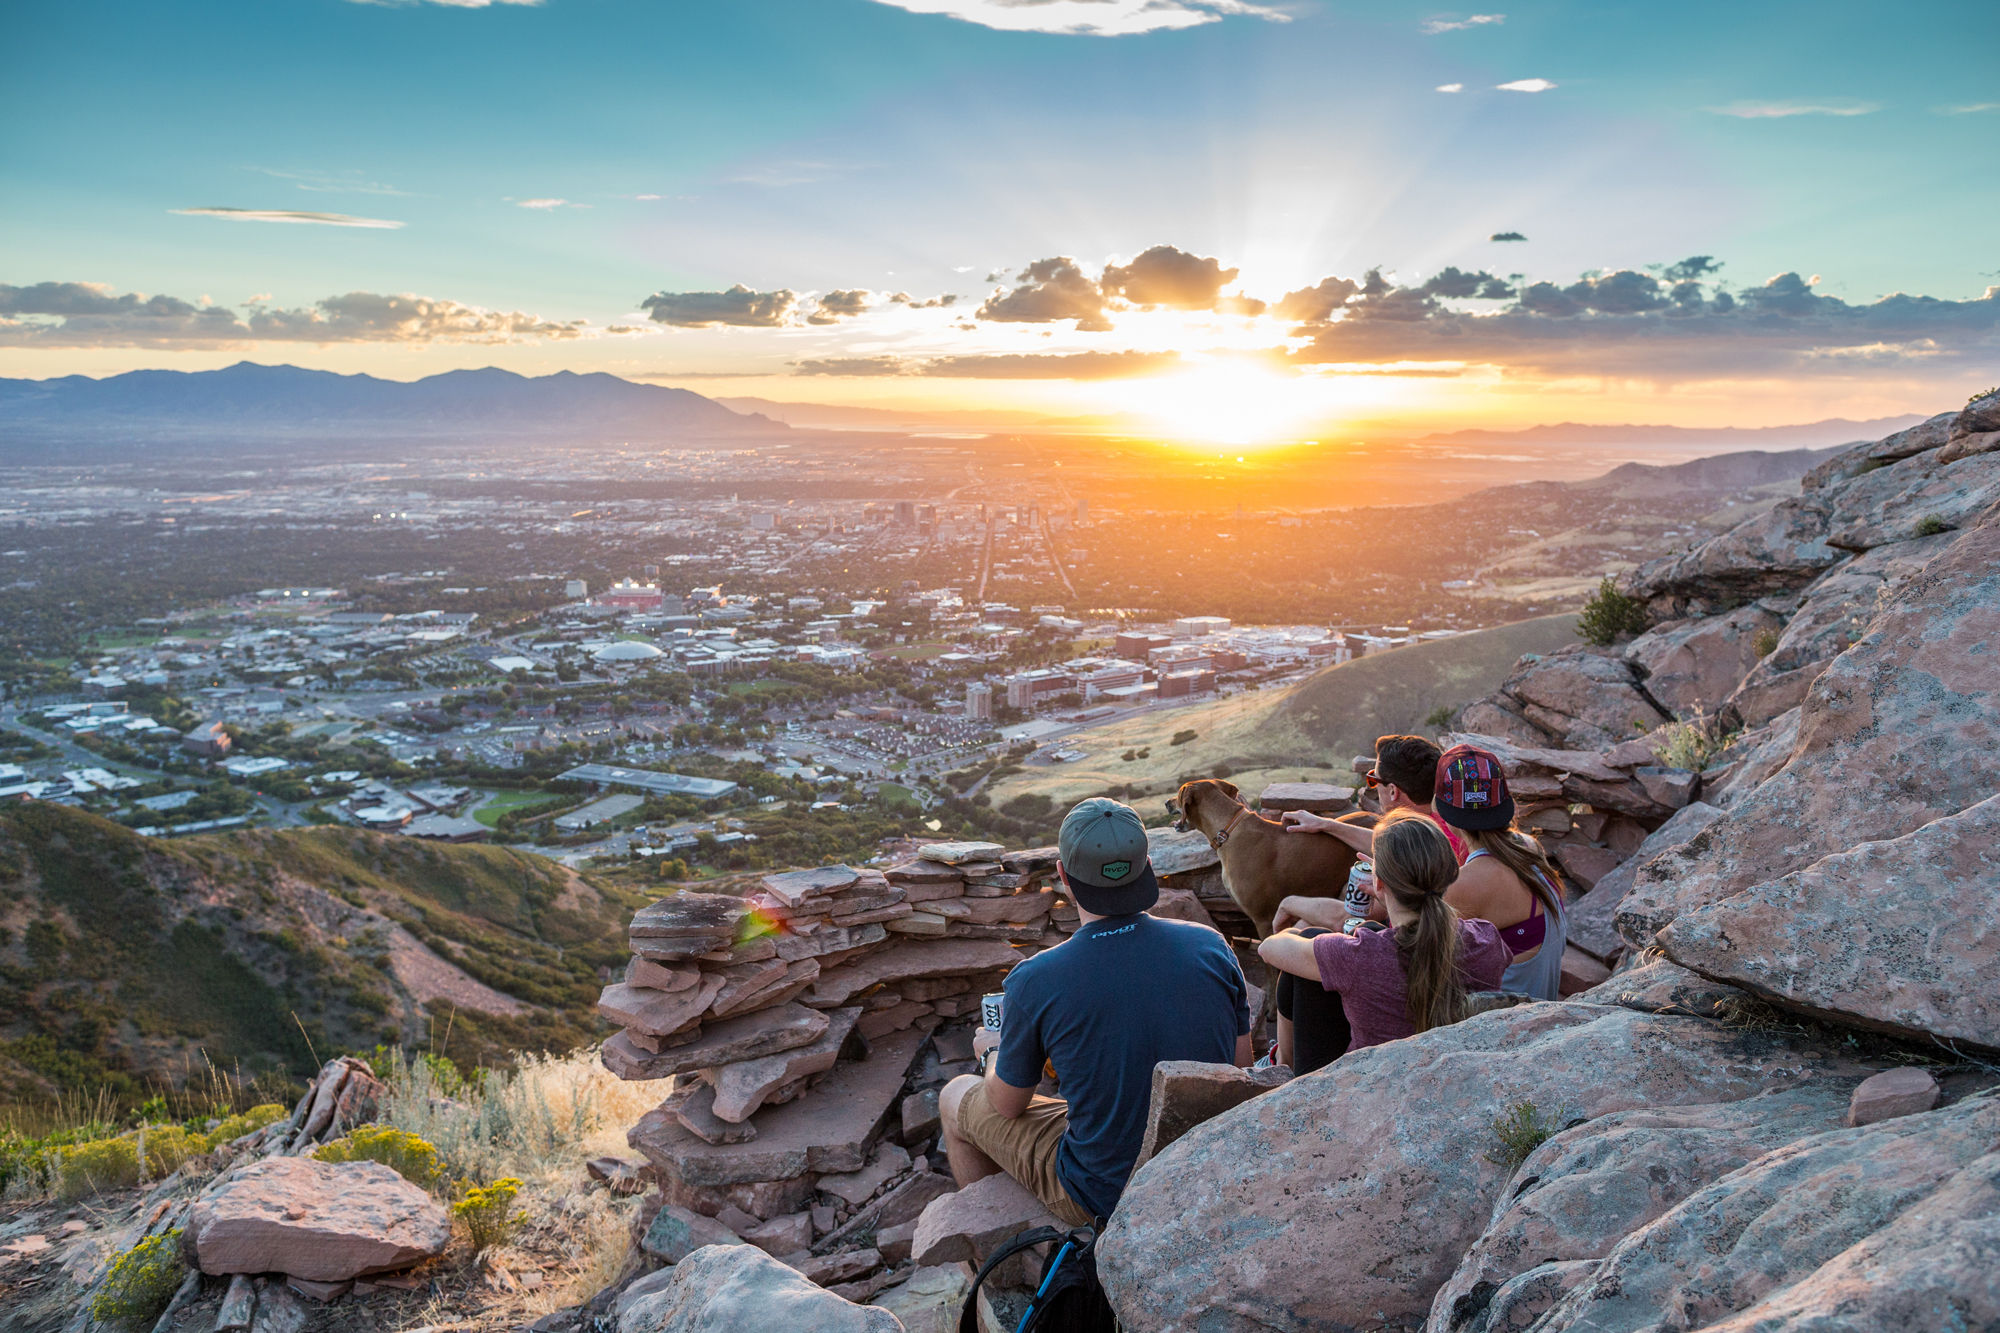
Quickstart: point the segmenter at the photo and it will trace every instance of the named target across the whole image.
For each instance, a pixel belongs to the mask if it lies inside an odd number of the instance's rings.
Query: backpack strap
[[[993,1252],[980,1268],[968,1292],[958,1325],[959,1333],[978,1333],[977,1300],[981,1286],[990,1273],[1009,1258],[1036,1245],[1046,1242],[1062,1240],[1072,1233],[1045,1226],[1021,1233]]]

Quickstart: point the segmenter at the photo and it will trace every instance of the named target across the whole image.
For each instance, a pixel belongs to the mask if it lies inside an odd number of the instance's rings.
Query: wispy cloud
[[[337,213],[309,211],[247,209],[217,206],[168,210],[177,215],[213,217],[236,221],[314,225],[372,229],[401,229],[405,224],[401,221],[361,217]]]
[[[1955,116],[2000,111],[2000,102],[1984,102],[1934,108],[1937,114]]]
[[[405,191],[384,183],[368,180],[360,171],[332,172],[312,170],[296,171],[257,167],[251,169],[265,176],[291,182],[300,190],[318,193],[354,193],[389,196],[403,196]]]
[[[1725,106],[1705,108],[1711,113],[1741,119],[1778,119],[1805,116],[1853,117],[1870,114],[1881,109],[1878,103],[1842,100],[1826,102],[1772,101],[1739,101]]]
[[[1237,16],[1249,16],[1275,22],[1289,21],[1289,15],[1276,8],[1243,0],[875,0],[914,13],[945,16],[997,30],[1087,36],[1121,36],[1194,27]]]
[[[56,347],[215,347],[248,342],[367,343],[463,342],[489,344],[581,338],[593,332],[584,320],[556,321],[517,311],[497,311],[450,300],[413,295],[354,292],[326,297],[306,307],[276,308],[261,300],[248,301],[241,310],[168,296],[118,292],[104,283],[44,282],[24,287],[0,285],[0,345]]]
[[[1527,93],[1538,93],[1554,89],[1559,86],[1554,82],[1543,78],[1529,78],[1503,83],[1495,86],[1496,90],[1503,91]]]
[[[1497,25],[1505,21],[1505,14],[1474,14],[1462,19],[1433,18],[1424,22],[1420,29],[1423,33],[1433,35],[1446,32],[1464,30],[1478,26]]]
[[[1440,85],[1437,86],[1436,91],[1443,93],[1448,93],[1455,94],[1463,91],[1464,86],[1463,83],[1454,82]]]
[[[517,207],[540,211],[550,211],[570,207],[585,207],[562,198],[552,197],[540,197],[514,201]]]

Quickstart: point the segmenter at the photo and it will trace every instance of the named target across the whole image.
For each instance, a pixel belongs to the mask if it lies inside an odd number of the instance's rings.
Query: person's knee
[[[953,1078],[940,1093],[939,1102],[940,1121],[944,1131],[955,1137],[962,1137],[958,1127],[959,1112],[965,1097],[981,1085],[981,1079],[977,1075],[963,1074]]]

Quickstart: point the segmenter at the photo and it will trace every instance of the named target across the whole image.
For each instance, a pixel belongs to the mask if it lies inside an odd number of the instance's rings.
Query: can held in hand
[[[986,1029],[998,1033],[1002,1027],[1004,1003],[1004,993],[984,994],[981,999],[982,1024]]]
[[[1372,862],[1357,860],[1351,869],[1344,891],[1344,900],[1347,913],[1350,918],[1366,918],[1372,909],[1372,895],[1370,890],[1373,880]]]

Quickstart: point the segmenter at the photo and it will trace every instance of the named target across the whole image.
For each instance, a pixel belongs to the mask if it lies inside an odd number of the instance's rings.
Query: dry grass
[[[583,1163],[597,1156],[630,1156],[624,1132],[659,1101],[664,1090],[657,1084],[625,1082],[604,1071],[594,1047],[561,1056],[522,1056],[513,1067],[489,1071],[483,1080],[446,1095],[429,1065],[400,1063],[389,1074],[391,1095],[381,1119],[428,1140],[454,1175],[481,1185],[508,1176],[523,1182],[516,1204],[525,1215],[508,1244],[485,1253],[479,1262],[491,1297],[481,1312],[484,1318],[523,1316],[530,1318],[580,1303],[617,1277],[628,1251],[630,1219],[638,1200],[584,1187]]]

